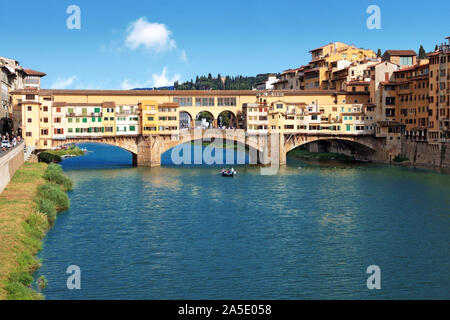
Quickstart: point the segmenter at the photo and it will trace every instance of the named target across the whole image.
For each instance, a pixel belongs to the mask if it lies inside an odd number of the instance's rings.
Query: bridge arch
[[[105,144],[115,146],[129,152],[133,155],[133,158],[137,156],[138,152],[138,148],[135,137],[131,138],[125,137],[109,137],[111,138],[104,137],[100,138],[81,137],[77,138],[66,138],[65,140],[57,141],[53,140],[53,147],[61,146],[74,143],[76,144],[83,143],[92,143]]]
[[[180,129],[184,129],[194,127],[195,123],[194,125],[193,119],[194,120],[190,112],[184,110],[179,112],[179,127]]]
[[[245,134],[245,130],[222,130],[216,129],[200,130],[187,130],[179,135],[179,139],[174,141],[167,141],[163,146],[161,150],[161,154],[162,154],[175,147],[181,144],[188,143],[202,139],[206,139],[210,141],[214,141],[216,139],[222,139],[223,142],[228,141],[232,141],[238,144],[243,146],[247,149],[251,149],[262,152],[264,151],[264,146],[259,143],[257,139],[253,139]]]
[[[235,127],[236,125],[236,115],[233,111],[227,110],[222,110],[217,116],[217,122],[219,126]]]
[[[314,152],[330,152],[344,154],[353,156],[357,159],[362,160],[372,160],[376,153],[373,145],[369,141],[363,138],[340,136],[342,137],[323,137],[317,136],[307,138],[303,137],[294,139],[290,141],[286,141],[285,148],[286,154],[290,151],[303,146],[312,146],[316,143]]]
[[[208,122],[210,127],[212,127],[216,125],[216,119],[213,114],[213,113],[207,110],[203,110],[201,111],[200,111],[196,114],[195,119],[197,121],[201,121],[202,118],[207,119],[207,123]],[[196,122],[196,126],[198,125]]]

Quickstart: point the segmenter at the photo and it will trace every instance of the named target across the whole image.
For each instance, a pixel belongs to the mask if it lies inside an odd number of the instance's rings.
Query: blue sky
[[[16,59],[25,67],[48,73],[42,83],[43,88],[108,89],[119,89],[141,86],[165,85],[176,79],[183,81],[202,74],[243,75],[254,75],[267,72],[276,72],[306,64],[310,59],[309,50],[334,41],[339,41],[374,50],[380,49],[418,49],[422,43],[427,51],[450,35],[449,0],[421,1],[386,1],[374,0],[320,1],[286,0],[270,1],[239,0],[144,1],[130,0],[125,1],[41,0],[37,1],[11,1],[3,3],[0,13],[0,27],[1,32],[0,55]],[[67,7],[74,4],[81,8],[81,30],[70,30],[66,27]],[[378,5],[381,10],[381,30],[369,30],[365,24],[369,15],[365,12],[369,5]]]

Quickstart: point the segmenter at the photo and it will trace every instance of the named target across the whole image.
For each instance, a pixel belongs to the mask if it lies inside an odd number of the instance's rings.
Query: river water
[[[168,153],[163,156],[164,166],[150,169],[131,167],[131,154],[111,146],[88,144],[89,155],[63,161],[64,172],[74,181],[74,190],[69,193],[71,204],[70,210],[59,215],[54,227],[44,240],[44,249],[39,255],[44,263],[34,278],[44,275],[49,282],[43,293],[47,299],[415,299],[421,298],[450,299],[450,176],[424,170],[376,165],[312,164],[288,158],[288,165],[272,176],[260,176],[260,167],[237,165],[238,174],[235,179],[220,177],[218,166],[175,166],[168,164]],[[369,265],[378,265],[381,271],[381,290],[369,290],[365,282],[370,275],[365,272]],[[68,290],[66,284],[69,275],[65,271],[72,264],[81,268],[81,290]]]

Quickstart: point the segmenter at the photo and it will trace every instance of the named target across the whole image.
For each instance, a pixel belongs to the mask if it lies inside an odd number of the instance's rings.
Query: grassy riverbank
[[[42,152],[38,154],[38,159],[40,162],[51,163],[58,163],[62,161],[63,157],[68,156],[80,156],[84,155],[85,152],[78,147],[74,146],[65,149],[51,150],[47,150]]]
[[[78,147],[73,147],[73,148],[54,150],[50,150],[44,151],[51,154],[61,156],[59,157],[66,155],[79,156],[84,155],[84,151],[82,150]]]
[[[72,182],[62,174],[62,169],[56,165],[48,165],[44,163],[25,163],[14,175],[7,187],[0,196],[0,299],[26,300],[35,299],[43,299],[42,295],[32,290],[31,285],[33,281],[32,273],[39,268],[40,262],[35,256],[42,248],[41,241],[55,220],[57,211],[67,210],[69,204],[69,200],[65,191],[72,189]],[[41,286],[45,283],[45,279],[40,279]]]
[[[288,155],[291,156],[299,158],[319,159],[320,160],[329,160],[350,161],[354,161],[355,159],[354,157],[343,154],[333,153],[324,153],[310,152],[306,150],[298,149],[296,149],[289,152]]]

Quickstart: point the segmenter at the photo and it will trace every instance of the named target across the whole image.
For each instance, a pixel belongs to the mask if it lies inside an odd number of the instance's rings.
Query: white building
[[[274,89],[274,85],[273,84],[278,81],[277,80],[276,75],[272,75],[269,75],[267,80],[265,81],[260,82],[256,84],[255,85],[253,89],[254,90],[272,90]]]
[[[128,105],[121,105],[116,107],[116,135],[136,135],[140,132],[139,121],[139,111],[138,106]]]

